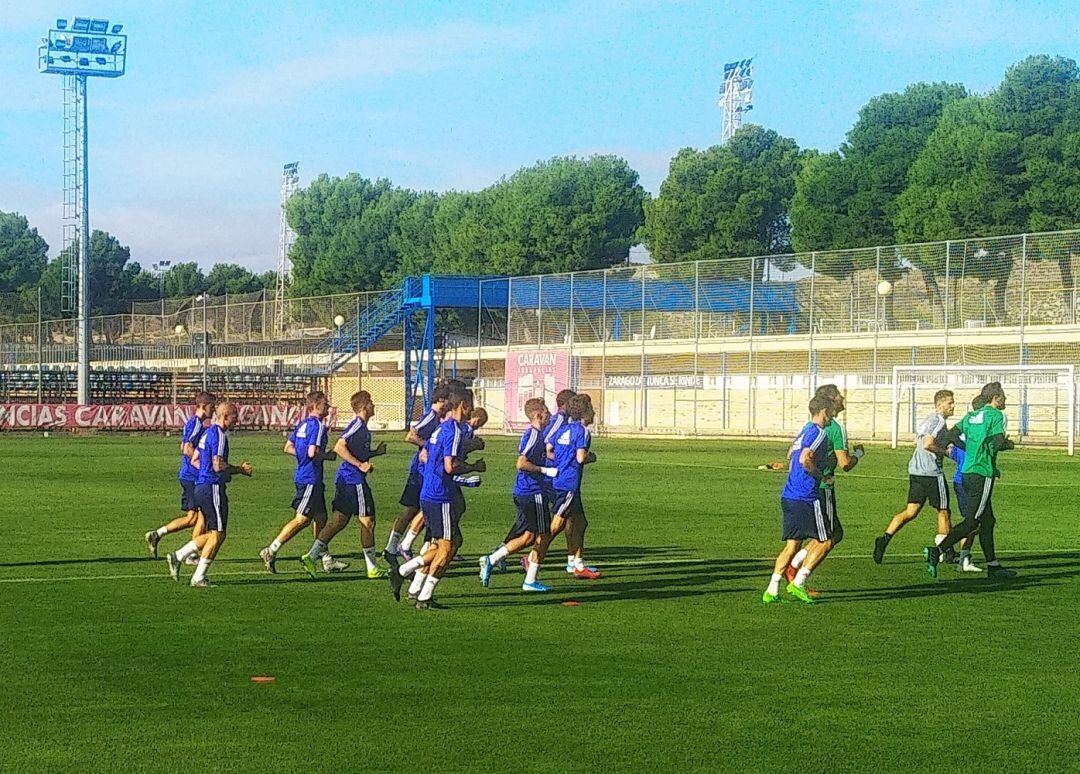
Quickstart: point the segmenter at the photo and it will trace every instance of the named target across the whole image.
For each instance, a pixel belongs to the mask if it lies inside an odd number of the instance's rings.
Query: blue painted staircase
[[[368,350],[381,338],[403,322],[406,315],[413,310],[413,305],[406,303],[404,288],[398,288],[384,293],[360,312],[359,317],[347,321],[332,335],[318,343],[312,350],[311,355],[314,375],[330,375],[341,368],[360,352]]]

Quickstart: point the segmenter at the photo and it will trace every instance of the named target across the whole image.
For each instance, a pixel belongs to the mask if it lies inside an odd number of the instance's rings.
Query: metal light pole
[[[202,302],[202,353],[203,357],[202,378],[202,390],[207,392],[208,386],[208,369],[209,347],[209,340],[207,328],[207,294],[203,293],[195,299]]]
[[[39,73],[65,75],[65,123],[69,116],[74,118],[73,126],[65,125],[65,219],[75,221],[73,229],[65,228],[65,276],[62,282],[62,306],[68,310],[74,284],[77,288],[77,357],[78,361],[77,400],[81,405],[89,402],[90,340],[90,310],[88,262],[90,236],[89,217],[87,111],[87,77],[117,78],[124,74],[126,68],[127,36],[121,34],[122,25],[110,25],[107,20],[77,17],[69,24],[67,19],[56,19],[56,25],[43,40],[38,55]],[[78,243],[77,262],[73,253],[74,241]],[[77,283],[71,282],[72,276],[77,276]]]

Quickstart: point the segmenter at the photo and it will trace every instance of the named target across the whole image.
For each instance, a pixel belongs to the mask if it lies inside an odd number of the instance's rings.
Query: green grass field
[[[293,559],[311,545],[307,532],[282,549],[277,577],[264,574],[256,554],[290,515],[291,460],[280,453],[280,436],[236,434],[232,459],[251,459],[257,476],[231,485],[230,536],[210,574],[218,587],[200,592],[170,581],[164,563],[147,557],[141,534],[176,515],[176,437],[0,437],[0,548],[0,770],[438,771],[925,770],[1061,771],[1080,767],[1075,705],[1080,694],[1080,598],[1076,462],[1061,452],[1020,450],[1003,457],[1004,478],[996,494],[999,550],[1021,576],[1009,584],[959,576],[948,567],[934,583],[916,554],[935,531],[929,511],[896,538],[882,568],[869,559],[872,541],[906,497],[906,452],[872,447],[860,468],[840,479],[838,501],[848,536],[811,582],[824,593],[818,606],[761,606],[760,599],[779,540],[779,492],[785,475],[753,469],[784,454],[784,444],[596,439],[599,461],[586,476],[589,558],[605,575],[591,584],[564,576],[561,538],[541,578],[555,587],[549,595],[522,595],[519,574],[496,575],[487,591],[477,581],[475,561],[455,566],[438,593],[451,610],[421,612],[393,601],[384,582],[360,579],[357,528],[338,536],[333,553],[353,558],[351,572],[311,582]],[[489,438],[485,484],[470,493],[463,552],[471,558],[495,546],[514,518],[509,496],[515,439]],[[379,511],[379,549],[396,508],[409,451],[396,439],[371,479]],[[252,684],[252,675],[274,675],[275,684]],[[161,546],[170,551],[184,540],[170,535]]]

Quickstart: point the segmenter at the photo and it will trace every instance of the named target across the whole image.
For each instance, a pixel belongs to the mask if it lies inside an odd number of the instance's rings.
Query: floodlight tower
[[[288,201],[299,188],[298,162],[284,164],[281,191],[279,242],[279,252],[277,274],[276,303],[276,330],[281,334],[285,328],[285,295],[290,282],[291,268],[289,253],[296,239],[296,233],[288,224],[286,209]]]
[[[723,111],[722,142],[727,142],[742,125],[743,114],[753,109],[752,100],[752,58],[725,64],[721,96],[718,104]]]
[[[62,307],[65,312],[77,311],[76,335],[78,371],[77,400],[81,405],[89,402],[90,323],[89,310],[88,256],[90,237],[89,216],[87,110],[87,77],[117,78],[125,74],[128,36],[121,34],[122,24],[110,25],[108,20],[75,17],[69,26],[68,19],[58,19],[39,48],[39,73],[64,75],[65,108],[64,113],[64,247],[62,253]]]

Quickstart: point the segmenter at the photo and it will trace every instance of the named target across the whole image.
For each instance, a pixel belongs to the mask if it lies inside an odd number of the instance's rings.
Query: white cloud
[[[526,49],[534,43],[534,37],[520,29],[463,22],[453,22],[429,28],[404,32],[341,37],[328,41],[315,50],[275,65],[252,67],[229,76],[207,94],[164,103],[175,109],[244,108],[278,104],[327,84],[382,78],[400,73],[423,73],[461,65],[493,52]]]

